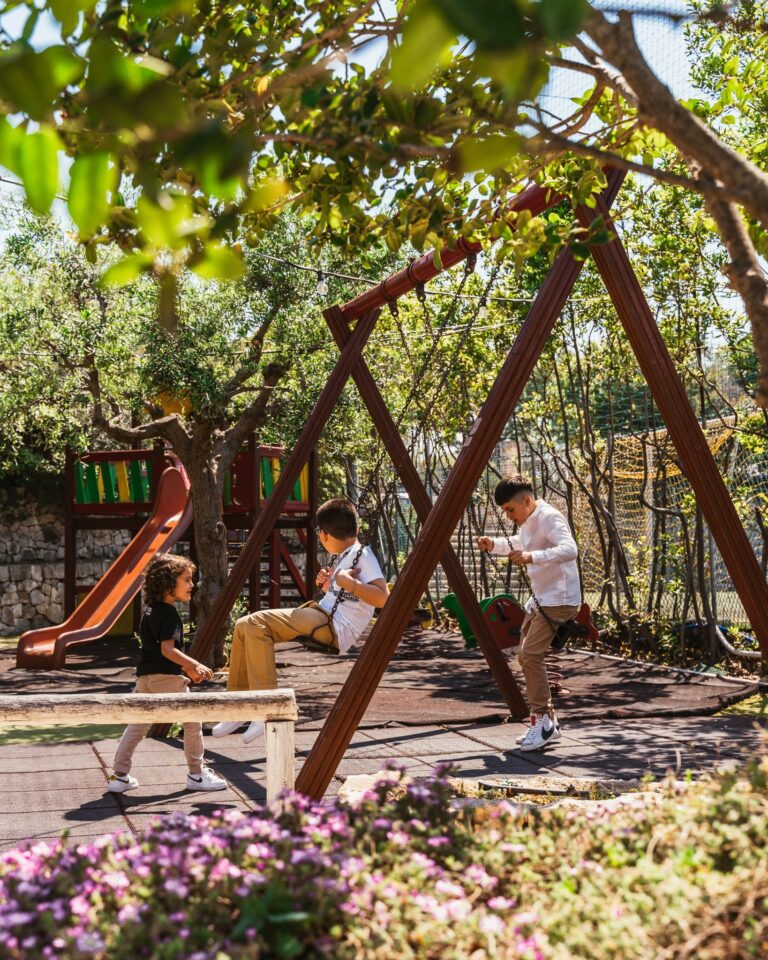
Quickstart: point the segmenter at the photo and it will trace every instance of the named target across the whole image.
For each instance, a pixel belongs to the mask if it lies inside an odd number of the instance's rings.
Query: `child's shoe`
[[[139,785],[138,780],[129,774],[120,775],[113,773],[109,778],[107,788],[109,792],[120,793],[136,789]]]
[[[214,737],[220,738],[231,734],[235,732],[248,721],[224,721],[218,723],[213,727],[211,732]]]
[[[186,787],[189,790],[202,791],[216,791],[226,789],[228,785],[226,781],[214,773],[210,768],[204,767],[200,774],[189,773],[187,778]]]
[[[244,744],[248,744],[254,741],[264,733],[264,723],[260,721],[253,721],[245,732],[242,737],[242,741]]]
[[[559,726],[557,722],[552,720],[547,714],[538,718],[534,726],[530,727],[525,737],[518,748],[522,751],[528,751],[539,750],[561,738],[561,734]]]

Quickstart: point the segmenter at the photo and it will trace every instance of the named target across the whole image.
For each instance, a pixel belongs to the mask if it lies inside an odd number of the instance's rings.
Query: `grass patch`
[[[38,724],[33,725],[9,724],[0,726],[0,746],[40,744],[52,744],[66,742],[79,742],[121,737],[126,724],[112,725],[80,724],[43,726]]]
[[[733,715],[752,716],[762,718],[768,717],[768,693],[759,693],[731,705],[720,711],[718,715]]]

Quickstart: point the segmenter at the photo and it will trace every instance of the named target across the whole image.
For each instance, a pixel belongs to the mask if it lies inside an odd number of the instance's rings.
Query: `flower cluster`
[[[318,805],[294,794],[272,808],[247,814],[222,810],[210,817],[174,813],[157,822],[138,839],[125,835],[106,836],[88,844],[42,843],[0,855],[0,959],[5,960],[139,960],[235,960],[264,957],[392,958],[396,957],[540,960],[620,956],[625,960],[677,955],[686,943],[695,942],[697,958],[764,957],[768,938],[768,763],[758,760],[739,774],[724,775],[680,793],[671,785],[650,803],[631,796],[624,801],[523,813],[516,806],[500,802],[479,824],[456,814],[445,773],[405,786],[394,771],[357,804]]]

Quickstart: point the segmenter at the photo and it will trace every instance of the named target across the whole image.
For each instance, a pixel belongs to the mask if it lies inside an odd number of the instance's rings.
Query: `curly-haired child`
[[[148,565],[144,585],[144,609],[139,628],[141,648],[135,693],[172,693],[188,691],[189,683],[212,678],[212,670],[183,653],[183,624],[175,603],[189,602],[193,588],[194,564],[186,558],[170,554],[157,554]],[[183,723],[185,756],[189,767],[186,788],[191,790],[213,791],[225,789],[228,783],[203,765],[204,748],[201,722]],[[121,793],[138,787],[138,780],[130,775],[133,753],[149,730],[150,724],[131,724],[126,727],[115,755],[114,770],[108,781],[109,792]]]

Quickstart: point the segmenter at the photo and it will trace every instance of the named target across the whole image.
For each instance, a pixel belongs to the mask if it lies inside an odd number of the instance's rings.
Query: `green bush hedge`
[[[690,958],[735,960],[768,956],[768,759],[756,759],[737,774],[720,775],[706,782],[577,807],[528,811],[503,802],[479,823],[454,811],[445,774],[398,788],[396,772],[356,806],[312,804],[300,797],[289,797],[281,809],[246,815],[227,810],[209,817],[174,814],[159,821],[139,839],[120,834],[82,845],[40,843],[0,856],[0,958],[219,960],[262,957],[409,958],[532,960]]]

